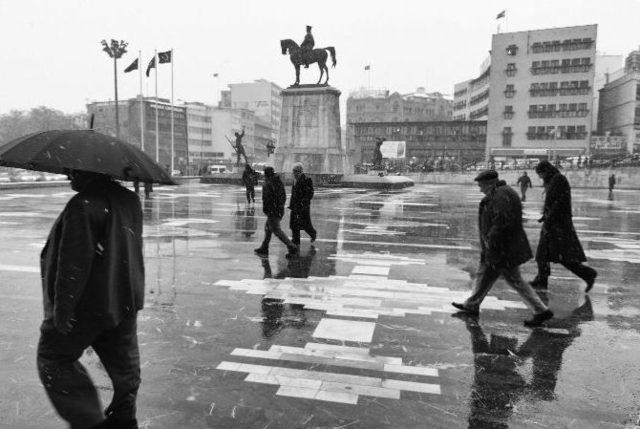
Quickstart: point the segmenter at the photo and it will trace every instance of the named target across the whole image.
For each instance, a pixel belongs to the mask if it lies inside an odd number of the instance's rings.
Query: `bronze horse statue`
[[[294,86],[300,85],[300,66],[305,63],[312,64],[317,62],[320,70],[320,77],[317,83],[319,85],[325,72],[326,72],[326,79],[324,85],[328,84],[329,76],[329,71],[326,64],[328,56],[327,51],[331,54],[332,66],[335,67],[337,62],[334,47],[328,47],[307,51],[308,58],[303,58],[304,50],[300,48],[296,42],[290,39],[280,40],[282,52],[284,56],[288,52],[290,56],[290,60],[294,66],[296,71],[296,79]]]

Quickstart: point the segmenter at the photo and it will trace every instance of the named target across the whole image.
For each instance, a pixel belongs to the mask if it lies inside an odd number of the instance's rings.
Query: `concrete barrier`
[[[562,169],[561,171],[567,178],[572,187],[579,188],[608,189],[608,179],[611,174],[615,174],[617,182],[615,186],[616,189],[640,189],[640,167],[617,167],[619,168],[601,169]],[[476,171],[472,172],[445,172],[411,173],[405,175],[410,178],[416,183],[433,184],[474,184],[473,180],[479,172]],[[527,172],[535,186],[537,182],[542,182],[532,168],[527,170],[498,170],[500,178],[504,180],[511,185],[516,185],[517,179],[521,176],[523,171]]]

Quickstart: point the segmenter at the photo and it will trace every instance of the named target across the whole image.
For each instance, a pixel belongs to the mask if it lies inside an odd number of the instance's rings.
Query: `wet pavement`
[[[481,194],[475,186],[421,186],[393,192],[351,189],[319,189],[313,201],[313,220],[320,237],[312,248],[304,232],[300,258],[287,260],[285,246],[273,238],[268,260],[253,255],[263,236],[264,219],[259,205],[247,207],[241,187],[195,184],[158,188],[144,204],[147,282],[146,307],[138,316],[143,379],[138,402],[139,426],[147,428],[622,428],[636,427],[640,412],[640,197],[636,191],[574,190],[574,221],[590,263],[600,274],[589,296],[584,295],[584,283],[560,266],[553,265],[549,291],[543,295],[556,315],[544,328],[530,330],[521,325],[531,313],[501,279],[484,302],[479,320],[452,316],[451,301],[464,299],[471,287],[478,256],[476,213]],[[73,192],[62,188],[0,192],[0,290],[2,321],[0,332],[0,428],[64,428],[48,402],[35,370],[35,350],[42,313],[38,258],[51,224]],[[525,205],[526,229],[533,247],[538,242],[541,195],[539,186],[530,191]],[[91,350],[83,358],[106,403],[110,400],[110,382]],[[524,279],[533,279],[536,267],[532,261],[522,267]]]

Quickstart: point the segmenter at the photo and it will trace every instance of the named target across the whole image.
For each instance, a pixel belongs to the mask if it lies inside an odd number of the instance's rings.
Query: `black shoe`
[[[524,326],[529,327],[536,327],[541,325],[547,320],[551,319],[554,315],[552,311],[547,309],[547,310],[541,313],[535,314],[532,319],[524,321]]]
[[[312,236],[311,235],[310,242],[313,243],[315,242],[317,237],[317,233],[315,234]]]
[[[473,326],[478,326],[478,321],[479,315],[477,314],[471,314],[464,311],[459,311],[450,315],[453,317],[463,321],[464,322],[468,325]]]
[[[595,282],[595,280],[598,274],[597,271],[594,270],[593,275],[589,280],[586,280],[587,286],[585,290],[585,293],[588,293],[592,289]]]
[[[479,310],[477,309],[471,309],[460,303],[453,302],[450,304],[459,310],[466,313],[470,315],[479,315]]]
[[[257,255],[262,256],[268,256],[269,252],[268,253],[268,249],[265,249],[261,247],[254,249],[254,251]]]

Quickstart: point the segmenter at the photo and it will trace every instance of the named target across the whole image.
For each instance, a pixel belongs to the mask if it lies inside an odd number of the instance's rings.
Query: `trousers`
[[[56,330],[52,320],[45,320],[41,326],[41,333],[37,353],[37,364],[39,375],[49,399],[60,416],[70,424],[72,429],[88,428],[103,421],[107,415],[110,419],[125,421],[135,419],[136,414],[136,397],[141,380],[140,375],[140,357],[138,348],[136,315],[132,315],[114,328],[105,330],[75,326],[69,334],[65,335]],[[86,349],[90,346],[94,349],[112,382],[114,393],[110,405],[103,411],[97,391],[86,369],[78,360]]]
[[[268,215],[265,224],[265,237],[261,246],[262,249],[266,250],[268,249],[272,234],[282,241],[289,249],[297,247],[287,236],[282,230],[280,225],[281,217],[276,215]]]
[[[596,270],[590,267],[585,265],[581,262],[575,261],[561,261],[559,263],[584,281],[588,281],[592,279],[596,276]],[[546,282],[547,279],[550,275],[550,263],[546,261],[537,261],[538,269],[538,273],[537,278]]]
[[[246,198],[248,203],[250,203],[252,201],[256,202],[255,201],[255,190],[254,186],[246,186]]]
[[[471,296],[465,301],[465,307],[473,309],[478,309],[480,305],[490,290],[497,279],[502,275],[509,285],[518,293],[525,303],[532,309],[535,314],[541,313],[547,310],[548,308],[529,284],[522,279],[518,265],[515,267],[493,267],[482,262],[478,270],[476,280]]]

